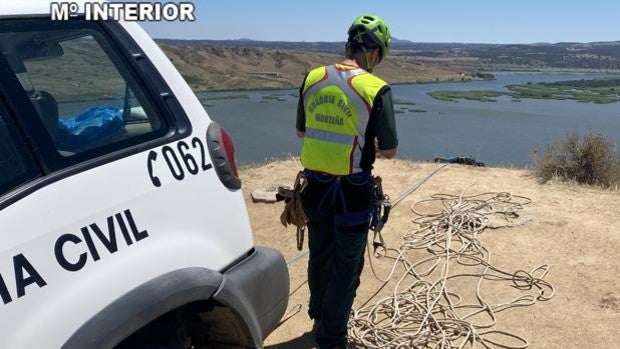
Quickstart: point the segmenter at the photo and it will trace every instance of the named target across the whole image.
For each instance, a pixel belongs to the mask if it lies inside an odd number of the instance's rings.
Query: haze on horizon
[[[620,1],[608,0],[581,2],[523,0],[509,3],[490,0],[438,0],[431,2],[423,2],[404,0],[380,0],[360,2],[353,0],[334,2],[323,0],[308,2],[265,0],[254,2],[195,0],[197,22],[146,22],[141,24],[154,38],[183,39],[237,40],[243,38],[264,41],[305,41],[309,42],[326,41],[345,41],[349,23],[360,14],[370,12],[378,15],[387,21],[394,37],[415,42],[456,43],[525,44],[538,43],[620,41]]]

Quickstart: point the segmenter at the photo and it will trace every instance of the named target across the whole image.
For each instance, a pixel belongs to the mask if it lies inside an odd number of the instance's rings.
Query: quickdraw
[[[299,226],[298,225],[296,234],[297,242],[297,247],[298,251],[301,251],[303,248],[304,236],[306,227],[304,226]]]
[[[382,236],[381,232],[388,220],[392,205],[390,202],[388,195],[384,194],[382,186],[382,177],[377,176],[373,178],[373,188],[372,192],[373,204],[369,228],[374,232],[373,242],[374,252],[377,253],[378,248],[385,248],[385,242]]]

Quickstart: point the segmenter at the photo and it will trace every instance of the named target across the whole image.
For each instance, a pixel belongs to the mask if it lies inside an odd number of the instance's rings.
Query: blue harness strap
[[[370,205],[367,209],[355,211],[350,211],[343,183],[345,182],[355,187],[359,187],[368,186],[372,179],[371,171],[365,171],[351,175],[339,176],[334,176],[306,169],[304,173],[310,181],[314,180],[325,185],[329,185],[327,189],[315,207],[306,207],[310,221],[325,221],[329,219],[330,214],[333,215],[333,221],[335,226],[351,226],[368,223],[373,209]]]

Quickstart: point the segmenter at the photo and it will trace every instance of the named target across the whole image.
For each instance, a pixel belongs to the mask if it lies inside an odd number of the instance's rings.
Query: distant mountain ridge
[[[423,60],[453,60],[482,69],[559,68],[616,70],[620,69],[620,41],[579,43],[574,42],[520,44],[448,43],[422,43],[392,38],[392,44],[391,55],[416,58]],[[265,48],[280,50],[290,50],[314,52],[336,53],[342,54],[345,42],[307,42],[261,41],[245,39],[238,40],[195,40],[161,39],[156,40],[161,44],[177,46],[199,46]]]
[[[292,50],[247,47],[246,42],[238,42],[234,47],[226,47],[201,44],[165,43],[160,41],[159,45],[186,80],[196,90],[209,90],[222,89],[235,90],[269,88],[299,88],[305,74],[313,68],[334,63],[343,59],[341,54]],[[386,59],[375,71],[377,75],[391,83],[402,83],[448,81],[463,81],[483,78],[475,70],[452,66],[439,62],[418,62],[408,58],[395,57]]]

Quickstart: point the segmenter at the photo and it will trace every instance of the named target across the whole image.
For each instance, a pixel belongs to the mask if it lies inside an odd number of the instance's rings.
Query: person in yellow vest
[[[396,154],[397,140],[391,91],[387,83],[370,73],[388,54],[390,45],[390,32],[385,22],[376,15],[366,14],[356,18],[348,31],[348,40],[346,44],[346,59],[339,63],[314,69],[307,74],[301,87],[296,126],[298,136],[304,139],[300,158],[308,184],[301,195],[308,218],[309,251],[308,276],[310,295],[308,314],[314,321],[314,335],[319,348],[345,348],[347,344],[347,326],[349,314],[360,282],[359,278],[364,262],[363,258],[372,210],[372,197],[373,181],[371,172],[376,155],[375,138],[382,157],[391,158]]]

